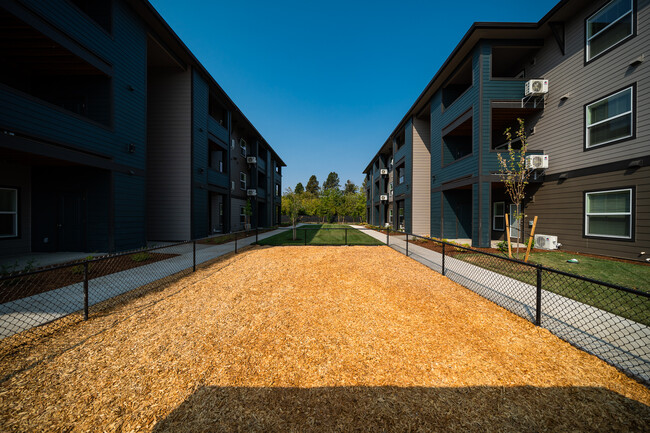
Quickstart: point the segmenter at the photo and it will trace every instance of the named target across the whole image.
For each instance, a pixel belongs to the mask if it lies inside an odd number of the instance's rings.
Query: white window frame
[[[628,10],[595,34],[590,36],[588,35],[589,27],[589,22],[596,16],[615,2],[620,0],[612,0],[586,19],[585,24],[585,39],[586,61],[588,62],[606,53],[613,47],[632,37],[635,33],[634,1],[635,0],[625,0],[629,2],[630,8]],[[591,40],[602,34],[608,30],[617,23],[630,14],[632,15],[631,20],[631,33],[623,38],[615,42],[611,45],[594,56],[591,56],[591,48],[590,44]]]
[[[242,172],[240,172],[240,189],[242,190],[246,190],[247,178],[247,177],[246,173]]]
[[[597,147],[627,139],[634,136],[634,130],[635,126],[634,117],[635,117],[634,110],[634,85],[626,88],[588,104],[585,109],[585,126],[586,130],[585,143],[585,148],[588,149]],[[602,120],[592,124],[589,124],[589,108],[594,105],[628,91],[630,94],[630,110]],[[617,138],[593,145],[590,145],[590,128],[594,127],[621,117],[630,115],[630,133],[626,136]]]
[[[625,239],[629,240],[632,239],[633,233],[633,192],[632,188],[620,188],[622,189],[595,191],[585,192],[585,203],[584,207],[585,227],[584,232],[586,237],[608,238],[617,239]],[[593,234],[589,233],[589,216],[601,216],[603,215],[614,215],[612,216],[628,215],[630,224],[629,223],[630,231],[629,236],[620,236],[597,234]],[[629,212],[620,212],[598,213],[589,213],[588,210],[589,203],[588,202],[588,196],[594,194],[600,194],[613,193],[616,192],[629,192]]]
[[[498,202],[494,202],[493,205],[493,230],[496,231],[501,231],[501,232],[505,231],[505,218],[506,208],[505,203],[504,201],[500,201]],[[496,223],[496,218],[499,217],[503,218],[503,224],[502,228],[497,228]],[[501,215],[497,215],[497,211],[496,208],[498,204],[502,204],[502,209],[503,211]]]
[[[240,145],[240,154],[244,157],[248,156],[247,155],[247,144],[245,140],[241,138],[239,143]]]
[[[8,234],[4,235],[0,234],[0,238],[14,238],[18,237],[18,214],[19,210],[18,205],[18,189],[14,188],[2,187],[0,190],[13,191],[15,197],[14,201],[14,205],[15,211],[1,210],[0,208],[0,214],[5,215],[13,215],[13,221],[14,231],[12,234]]]

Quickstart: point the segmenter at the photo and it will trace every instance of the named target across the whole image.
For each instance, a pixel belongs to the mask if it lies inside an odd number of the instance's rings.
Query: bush
[[[501,242],[497,243],[497,249],[501,252],[505,254],[508,250],[508,245],[506,241],[499,241]]]
[[[527,240],[526,239],[525,246],[528,247],[528,244],[529,240],[530,240],[531,244],[531,249],[535,248],[535,242],[534,238],[532,239],[531,239]]]
[[[78,265],[71,268],[71,273],[75,275],[82,275],[84,272],[84,265],[82,264]],[[84,258],[83,261],[85,261],[92,260],[94,257],[92,255]],[[89,263],[88,268],[88,272],[89,274],[93,265]]]
[[[135,262],[143,262],[151,259],[153,257],[147,252],[141,252],[130,255],[130,259]]]

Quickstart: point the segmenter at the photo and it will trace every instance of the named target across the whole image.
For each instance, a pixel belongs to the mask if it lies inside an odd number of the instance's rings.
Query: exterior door
[[[509,214],[510,236],[512,238],[519,238],[520,230],[520,225],[521,221],[517,221],[518,213],[516,204],[509,204]]]

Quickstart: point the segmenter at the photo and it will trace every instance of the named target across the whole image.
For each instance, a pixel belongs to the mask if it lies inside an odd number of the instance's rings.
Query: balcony
[[[208,184],[215,185],[224,188],[229,188],[229,178],[226,173],[222,173],[210,168],[208,168],[207,172]]]
[[[226,127],[225,127],[212,117],[208,115],[208,131],[213,135],[221,140],[225,143],[228,143],[228,131]]]

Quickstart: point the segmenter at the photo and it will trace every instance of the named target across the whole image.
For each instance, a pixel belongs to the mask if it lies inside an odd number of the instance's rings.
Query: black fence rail
[[[518,315],[546,329],[575,346],[597,356],[643,382],[650,383],[650,293],[645,292],[518,260],[446,241],[421,236],[409,233],[387,229],[382,234],[387,245],[437,271],[472,291]]]
[[[109,308],[123,301],[124,296],[135,296],[161,286],[171,280],[195,271],[198,266],[258,241],[260,235],[272,229],[257,228],[252,230],[236,232],[199,239],[97,257],[90,256],[82,260],[21,272],[0,275],[0,339],[64,318],[87,318],[94,312]]]

